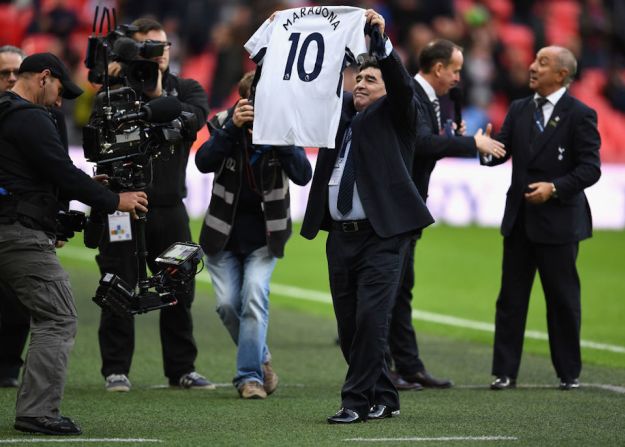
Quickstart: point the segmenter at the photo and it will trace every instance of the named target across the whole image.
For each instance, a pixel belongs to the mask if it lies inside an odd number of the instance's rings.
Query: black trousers
[[[580,337],[581,314],[580,291],[580,283],[576,265],[579,242],[559,245],[541,244],[529,241],[520,217],[510,236],[504,238],[502,277],[501,287],[496,306],[495,336],[492,375],[517,378],[520,364],[529,300],[536,271],[538,270],[542,284],[546,301],[549,342],[552,362],[558,377],[564,380],[578,378],[581,370]]]
[[[27,339],[30,326],[30,314],[26,308],[9,289],[8,286],[0,284],[0,378],[18,378],[20,369],[23,364],[22,356]]]
[[[331,290],[338,329],[341,350],[348,365],[348,369],[341,394],[343,407],[351,409],[366,417],[370,407],[376,404],[380,404],[399,409],[399,396],[389,377],[385,355],[390,317],[410,237],[403,235],[384,239],[377,236],[371,228],[346,234],[338,230],[330,230],[326,245]]]
[[[411,304],[412,298],[412,290],[414,286],[415,279],[414,274],[414,252],[417,241],[415,239],[411,239],[410,243],[403,267],[401,280],[393,309],[389,333],[389,342],[390,356],[395,366],[396,371],[402,376],[411,376],[419,372],[425,371],[425,366],[420,358],[418,345],[412,321],[412,308]]]
[[[194,295],[194,286],[189,293],[178,296],[178,304],[160,310],[160,334],[165,375],[173,385],[182,375],[195,370],[194,362],[197,356],[197,349],[193,334],[193,326],[191,314],[191,306]],[[121,317],[107,310],[102,310],[98,335],[102,360],[102,373],[104,377],[113,374],[129,374],[134,348],[134,320]],[[153,274],[158,270],[153,260],[174,242],[191,241],[188,216],[184,204],[180,204],[170,207],[153,207],[149,209],[146,227],[146,240],[148,265]],[[137,280],[137,267],[134,241],[115,242],[111,243],[107,240],[100,245],[100,254],[95,257],[102,273],[114,273],[131,285],[135,285]]]

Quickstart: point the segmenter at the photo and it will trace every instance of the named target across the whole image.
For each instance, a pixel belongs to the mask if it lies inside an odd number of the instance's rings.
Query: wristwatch
[[[552,191],[551,197],[556,198],[558,198],[558,195],[556,187],[554,183],[551,183],[552,189],[551,193]]]

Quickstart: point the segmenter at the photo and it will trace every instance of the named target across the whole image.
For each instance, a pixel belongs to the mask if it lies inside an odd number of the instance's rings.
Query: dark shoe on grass
[[[424,387],[429,388],[435,388],[444,389],[453,387],[453,382],[448,379],[439,379],[434,377],[424,370],[417,373],[411,376],[404,376],[403,379],[410,382],[418,383]]]
[[[194,371],[183,375],[179,378],[178,384],[170,383],[170,386],[178,386],[182,388],[189,389],[200,389],[213,390],[217,387],[205,377],[198,373]]]
[[[384,405],[377,404],[372,406],[368,414],[368,420],[376,420],[394,417],[395,416],[399,416],[401,410],[397,409],[394,409],[388,406]]]
[[[559,387],[560,390],[567,391],[580,388],[580,384],[578,379],[563,379],[560,384]]]
[[[363,422],[365,421],[357,412],[347,408],[341,408],[336,414],[326,419],[329,424],[349,424]]]
[[[82,434],[82,429],[69,418],[61,416],[57,418],[42,416],[40,417],[16,417],[14,427],[17,430],[30,433],[38,433],[52,435],[78,435]]]
[[[491,384],[490,388],[497,391],[502,390],[511,389],[516,387],[516,380],[506,376],[497,377]]]
[[[17,378],[11,377],[1,377],[0,380],[0,388],[17,388],[19,385]]]
[[[393,384],[398,391],[421,391],[425,388],[419,383],[415,382],[408,382],[395,371],[390,371],[389,375]]]

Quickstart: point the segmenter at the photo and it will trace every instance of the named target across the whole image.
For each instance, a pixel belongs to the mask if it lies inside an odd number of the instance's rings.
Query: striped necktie
[[[439,132],[442,128],[441,119],[440,107],[440,103],[438,99],[436,99],[432,101],[437,121]]]
[[[534,121],[537,129],[541,134],[544,130],[544,119],[543,106],[549,101],[544,97],[539,97],[534,100],[536,107],[534,114]]]

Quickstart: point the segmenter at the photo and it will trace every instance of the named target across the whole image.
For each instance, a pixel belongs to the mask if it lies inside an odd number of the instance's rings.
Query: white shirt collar
[[[557,103],[559,101],[566,91],[566,87],[561,87],[561,88],[557,90],[551,94],[546,97],[546,98],[551,105],[555,106]],[[541,96],[537,93],[535,93],[534,97],[534,101],[535,100]]]
[[[422,76],[418,73],[417,73],[414,78],[421,86],[423,88],[427,95],[430,102],[433,102],[438,99],[434,89],[428,81]]]

